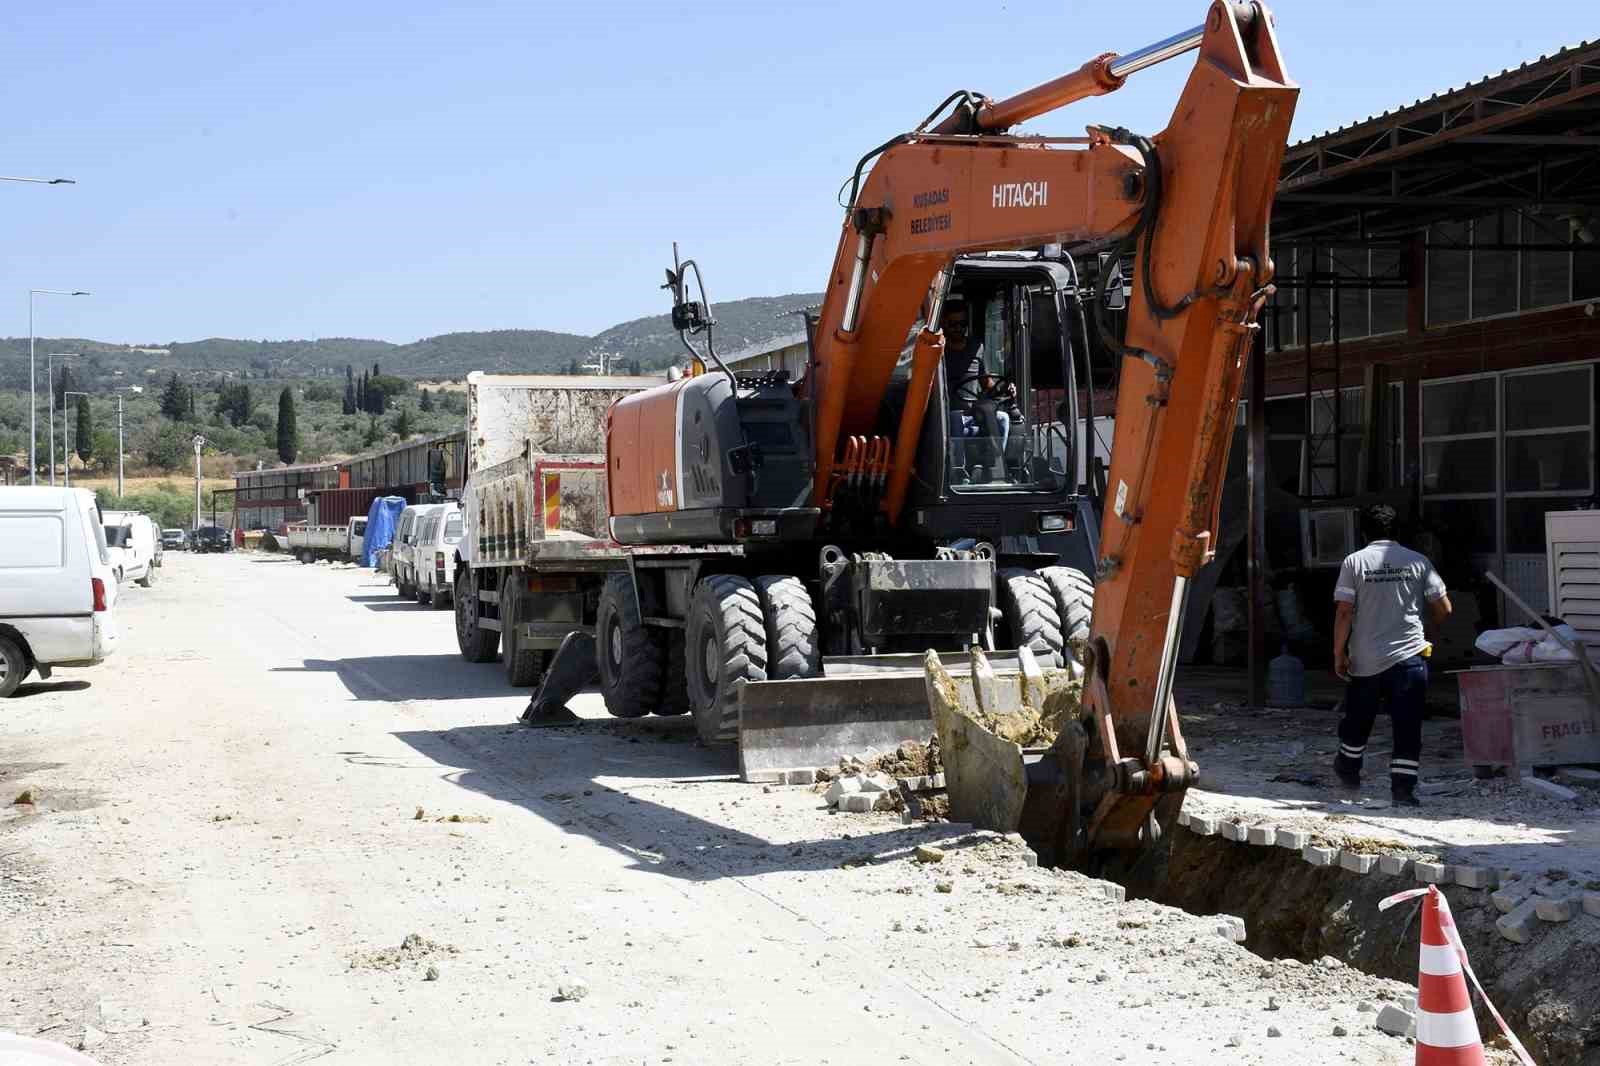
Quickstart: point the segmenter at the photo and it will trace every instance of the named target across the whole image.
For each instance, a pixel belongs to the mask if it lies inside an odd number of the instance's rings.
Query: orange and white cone
[[[1445,932],[1445,927],[1454,923],[1447,910],[1442,916],[1439,905],[1440,895],[1435,886],[1430,886],[1422,910],[1418,1008],[1416,1019],[1416,1066],[1485,1066],[1485,1058],[1458,951]]]
[[[1415,1066],[1485,1066],[1486,1060],[1466,983],[1469,979],[1522,1065],[1534,1066],[1533,1060],[1487,996],[1471,965],[1446,899],[1431,883],[1425,888],[1412,889],[1389,896],[1378,904],[1383,911],[1401,902],[1423,896]]]

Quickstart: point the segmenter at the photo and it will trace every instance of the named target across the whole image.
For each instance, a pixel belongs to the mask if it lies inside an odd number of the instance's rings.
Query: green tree
[[[293,463],[297,453],[297,434],[295,405],[291,388],[285,386],[280,394],[278,408],[277,433],[277,449],[279,457],[284,463]]]
[[[379,425],[377,415],[369,415],[369,423],[363,435],[363,444],[369,447],[378,443],[385,436]]]
[[[346,381],[342,411],[343,415],[352,415],[358,411],[358,402],[355,379],[352,365],[347,364],[346,373]]]
[[[76,424],[74,428],[74,449],[81,459],[87,463],[94,453],[94,431],[92,413],[89,397],[81,395],[76,398]]]
[[[431,393],[428,389],[424,388],[420,390],[419,411],[426,413],[431,413],[434,409],[434,405]]]
[[[403,441],[411,435],[415,428],[409,406],[403,405],[398,408],[393,424],[393,432]]]
[[[76,382],[69,365],[62,365],[56,377],[54,401],[56,410],[65,415],[66,409],[66,393],[76,389]]]
[[[215,407],[217,413],[223,415],[233,426],[238,427],[248,422],[253,411],[254,400],[249,384],[242,382],[224,385],[219,392]]]
[[[192,392],[179,378],[176,372],[172,373],[163,389],[160,404],[161,413],[170,420],[178,421],[189,417],[192,411]]]

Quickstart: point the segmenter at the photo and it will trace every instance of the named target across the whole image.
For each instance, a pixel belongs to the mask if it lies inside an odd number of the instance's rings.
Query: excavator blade
[[[906,741],[926,742],[935,732],[924,680],[924,656],[915,654],[828,657],[824,660],[822,677],[745,683],[741,688],[739,744],[741,778],[748,782],[784,781],[789,773],[835,765],[841,757],[875,751],[887,754]],[[947,653],[942,661],[960,677],[969,669],[966,653]],[[1016,657],[997,656],[995,660],[1016,669]]]

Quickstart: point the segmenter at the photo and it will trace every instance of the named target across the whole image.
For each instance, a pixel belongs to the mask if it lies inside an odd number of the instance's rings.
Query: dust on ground
[[[355,953],[349,957],[349,968],[353,970],[369,970],[392,971],[407,965],[442,956],[452,956],[458,954],[458,949],[453,945],[435,942],[417,933],[407,934],[398,947]]]

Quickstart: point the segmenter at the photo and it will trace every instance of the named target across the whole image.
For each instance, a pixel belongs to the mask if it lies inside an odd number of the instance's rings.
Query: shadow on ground
[[[496,662],[465,668],[458,653],[355,657],[335,660],[308,659],[298,666],[272,667],[270,673],[326,672],[335,674],[355,699],[388,702],[423,700],[475,699],[498,697],[505,699],[509,718],[515,718],[527,701],[528,691],[508,688],[504,673]],[[395,609],[426,610],[416,605],[400,602],[392,605]]]
[[[14,692],[12,699],[58,693],[82,691],[92,687],[89,681],[80,679],[45,682],[41,681],[21,683]]]
[[[732,750],[711,750],[699,745],[688,717],[632,720],[591,719],[567,728],[530,729],[510,724],[399,732],[395,735],[419,753],[455,770],[445,776],[464,789],[523,808],[553,824],[630,857],[634,867],[674,878],[702,881],[779,872],[813,871],[904,860],[917,843],[949,837],[956,828],[947,823],[884,828],[844,838],[807,836],[803,817],[774,818],[774,824],[798,827],[799,836],[755,835],[685,809],[693,800],[721,807],[764,798],[760,786],[744,785],[707,795],[706,782],[734,782]],[[862,826],[882,827],[876,819]]]

